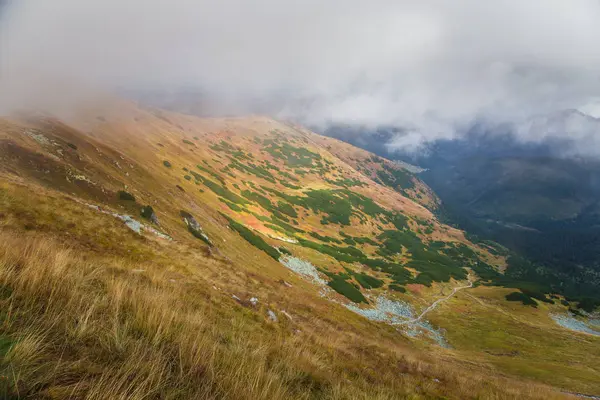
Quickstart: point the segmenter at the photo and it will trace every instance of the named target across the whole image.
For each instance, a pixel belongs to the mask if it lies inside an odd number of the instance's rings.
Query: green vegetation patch
[[[279,247],[278,249],[281,254],[290,255],[290,256],[293,255],[291,251],[284,247]]]
[[[240,207],[240,206],[225,199],[221,197],[219,197],[219,201],[220,201],[225,204],[233,211],[237,212],[241,212],[245,211],[244,208]]]
[[[163,165],[168,168],[171,168],[172,166],[172,164],[168,161],[164,160],[166,161],[163,161]]]
[[[386,163],[380,159],[383,170],[376,171],[377,176],[382,184],[396,189],[400,188],[405,189],[411,189],[415,187],[413,179],[413,175],[407,171],[399,167],[397,168],[392,168]]]
[[[118,196],[118,197],[120,200],[129,201],[135,202],[136,201],[135,197],[131,193],[124,191],[121,190],[117,192]]]
[[[391,290],[401,293],[406,293],[406,289],[405,287],[394,284],[391,284],[387,287]]]
[[[326,236],[323,236],[315,232],[308,232],[309,235],[323,242],[330,243],[334,242],[332,243],[340,244],[343,242],[335,238]]]
[[[521,292],[513,292],[505,296],[506,300],[516,302],[520,302],[525,305],[530,305],[534,307],[537,307],[537,302],[527,295]]]
[[[338,293],[344,296],[350,300],[355,303],[367,303],[367,300],[356,286],[345,279],[343,275],[328,274],[332,279],[327,284]]]
[[[288,167],[293,168],[307,168],[312,167],[314,162],[322,160],[320,154],[312,152],[306,148],[293,146],[286,142],[281,145],[277,144],[272,140],[265,149],[271,155],[276,159],[283,160]]]
[[[361,187],[366,187],[369,185],[357,179],[351,179],[345,178],[347,179],[341,179],[333,180],[325,178],[325,181],[330,184],[335,186],[347,188],[358,186]]]
[[[196,167],[201,171],[207,173],[216,179],[222,184],[224,185],[225,181],[222,176],[217,173],[210,168],[205,167],[201,165],[197,165]],[[196,178],[200,180],[197,175],[196,173]]]
[[[203,184],[216,194],[221,197],[231,202],[236,204],[243,205],[248,204],[247,200],[230,191],[230,190],[211,181],[209,179],[203,178],[202,180]]]
[[[366,274],[362,273],[357,273],[352,275],[354,276],[354,277],[363,288],[367,289],[378,288],[383,286],[384,282],[381,280]]]
[[[259,193],[248,190],[243,190],[241,193],[243,197],[252,202],[258,203],[261,207],[270,212],[278,219],[287,223],[289,221],[288,217],[294,218],[298,217],[297,213],[294,208],[287,203],[280,201],[278,201],[277,205],[274,205],[269,198]]]
[[[6,336],[0,335],[0,358],[3,358],[10,350],[14,344],[15,344],[13,340]]]
[[[230,227],[236,231],[247,241],[254,246],[263,251],[273,258],[273,259],[278,260],[280,256],[280,254],[278,250],[270,245],[259,236],[243,225],[237,222],[222,213],[221,215],[228,220]]]
[[[143,206],[140,211],[141,218],[142,217],[146,219],[154,222],[154,220],[156,217],[156,215],[153,209],[150,205],[146,205],[148,206]]]
[[[271,174],[267,168],[257,165],[253,163],[243,164],[233,158],[229,160],[232,162],[228,166],[229,168],[236,169],[244,173],[250,174],[263,179],[272,183],[276,183],[275,177]]]

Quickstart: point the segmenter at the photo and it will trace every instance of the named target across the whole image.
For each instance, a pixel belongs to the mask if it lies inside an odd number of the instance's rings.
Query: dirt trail
[[[469,288],[473,287],[473,281],[469,278],[469,285],[457,287],[455,287],[449,295],[443,298],[437,300],[428,307],[417,317],[408,321],[404,321],[400,324],[413,324],[423,319],[425,315],[436,308],[440,303],[448,300],[455,295],[458,291]]]

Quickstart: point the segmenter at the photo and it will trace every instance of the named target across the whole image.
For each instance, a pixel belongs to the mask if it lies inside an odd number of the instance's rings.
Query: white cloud
[[[21,0],[12,4],[2,20],[0,50],[0,105],[6,108],[47,102],[66,108],[90,93],[90,88],[139,87],[195,87],[209,94],[224,108],[253,111],[257,102],[277,116],[297,118],[311,124],[323,125],[332,123],[359,124],[364,126],[393,125],[410,127],[415,142],[452,135],[454,127],[479,116],[495,120],[510,120],[567,108],[592,107],[600,94],[600,3],[595,0],[507,0],[490,2],[478,0],[440,0],[418,1],[396,0],[219,0]]]

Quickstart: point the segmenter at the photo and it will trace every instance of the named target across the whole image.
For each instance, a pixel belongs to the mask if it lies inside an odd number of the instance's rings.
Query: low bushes
[[[362,302],[367,303],[366,298],[362,294],[359,289],[352,284],[348,282],[340,276],[334,276],[332,280],[328,284],[330,287],[340,294],[344,296],[350,300],[356,303],[360,303]]]
[[[520,302],[525,305],[530,305],[534,307],[537,307],[537,302],[527,295],[521,292],[513,292],[505,296],[506,300],[516,302]]]
[[[378,288],[383,286],[384,282],[381,280],[366,274],[360,273],[356,274],[354,274],[354,277],[363,288],[367,289]]]
[[[146,205],[148,206],[143,206],[140,211],[140,216],[154,223],[158,223],[158,220],[156,215],[153,209],[150,205]]]
[[[270,245],[259,236],[243,225],[237,222],[225,215],[221,214],[229,223],[230,227],[236,231],[247,241],[254,246],[263,251],[276,260],[279,260],[280,254],[278,250]]]
[[[135,197],[131,193],[124,191],[120,190],[122,191],[118,191],[118,197],[120,200],[129,201],[135,202],[136,201]]]

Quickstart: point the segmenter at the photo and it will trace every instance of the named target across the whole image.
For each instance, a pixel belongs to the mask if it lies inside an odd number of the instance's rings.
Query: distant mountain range
[[[396,136],[404,133],[398,128],[366,132],[338,127],[327,130],[326,134],[339,138],[388,158],[410,162],[426,169],[419,175],[443,201],[440,211],[446,221],[482,238],[494,240],[550,269],[558,281],[573,280],[587,293],[592,294],[600,283],[600,162],[593,157],[597,138],[600,134],[600,120],[575,110],[567,110],[549,115],[537,116],[519,124],[488,124],[481,122],[475,124],[457,140],[441,140],[430,144],[426,152],[418,155],[397,153],[391,153],[387,145]],[[594,283],[585,289],[583,283]],[[588,150],[582,143],[589,143]]]

